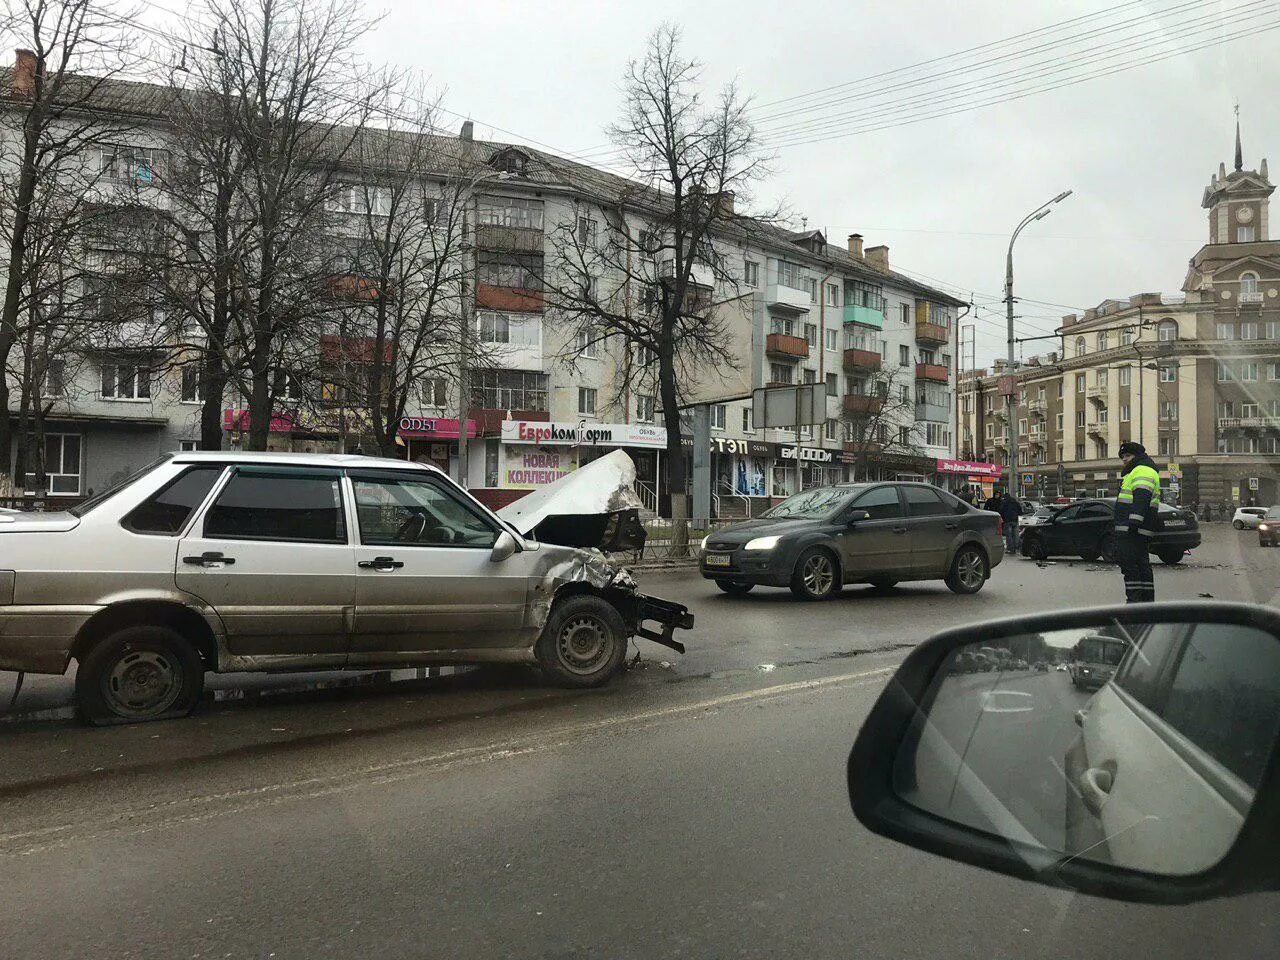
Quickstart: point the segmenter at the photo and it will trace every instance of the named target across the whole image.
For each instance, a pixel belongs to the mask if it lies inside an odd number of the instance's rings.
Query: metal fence
[[[650,518],[642,521],[647,533],[646,543],[642,550],[617,554],[618,558],[630,563],[673,561],[691,561],[697,559],[699,546],[703,538],[713,531],[735,521],[723,520],[690,519],[681,521],[662,518]]]

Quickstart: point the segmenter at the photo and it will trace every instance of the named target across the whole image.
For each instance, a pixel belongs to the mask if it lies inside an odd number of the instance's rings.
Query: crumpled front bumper
[[[684,604],[638,593],[636,584],[629,571],[622,569],[604,589],[603,594],[621,613],[632,635],[642,637],[670,648],[683,654],[686,646],[672,637],[676,629],[693,629],[695,617]]]

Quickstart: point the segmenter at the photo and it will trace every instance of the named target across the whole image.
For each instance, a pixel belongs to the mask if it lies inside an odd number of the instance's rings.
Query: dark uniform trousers
[[[1149,554],[1149,538],[1139,533],[1117,532],[1117,557],[1124,580],[1127,603],[1151,602],[1155,600],[1154,577]]]

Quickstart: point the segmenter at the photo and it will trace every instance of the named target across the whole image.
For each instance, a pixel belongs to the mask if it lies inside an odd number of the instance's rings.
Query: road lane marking
[[[104,836],[132,836],[171,826],[200,822],[243,811],[287,802],[318,798],[363,787],[387,785],[432,772],[517,758],[579,744],[583,737],[625,725],[629,728],[742,704],[836,688],[842,685],[863,685],[892,674],[896,668],[891,666],[737,692],[692,702],[619,715],[558,727],[530,737],[515,738],[484,746],[465,747],[427,756],[384,762],[322,777],[309,777],[215,793],[184,797],[127,809],[106,820],[99,818],[0,834],[0,854],[27,855]],[[192,812],[189,808],[217,805],[216,809]]]

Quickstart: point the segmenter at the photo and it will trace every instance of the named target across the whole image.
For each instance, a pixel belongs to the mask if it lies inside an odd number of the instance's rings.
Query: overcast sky
[[[1007,235],[1024,214],[1065,188],[1076,194],[1022,234],[1016,249],[1016,290],[1027,297],[1081,307],[1143,291],[1178,292],[1188,259],[1208,234],[1200,194],[1221,160],[1231,165],[1234,102],[1240,103],[1247,168],[1269,153],[1280,161],[1280,115],[1273,103],[1280,81],[1280,33],[1271,31],[1004,104],[820,143],[782,146],[761,199],[779,198],[836,242],[858,230],[869,245],[888,243],[892,266],[945,281],[979,297],[978,363],[1003,352],[1001,295]],[[783,106],[766,103],[869,77],[1117,6],[1119,0],[1058,0],[1051,2],[900,0],[893,4],[816,0],[790,7],[756,0],[626,3],[574,0],[444,3],[391,0],[386,19],[368,45],[369,58],[417,68],[445,92],[448,109],[475,118],[478,136],[513,139],[497,127],[567,152],[597,150],[608,143],[602,131],[619,109],[619,81],[627,60],[640,54],[646,34],[665,19],[682,27],[686,49],[704,62],[708,93],[733,78],[758,103],[762,129]],[[1129,60],[1212,40],[1214,33],[1174,33],[1226,22],[1228,33],[1279,21],[1276,2],[1152,0],[1078,23],[1073,32],[1096,28],[1100,33],[1037,55],[1048,72],[1016,89],[1074,77],[1066,66],[1106,54],[1095,44],[1124,42]],[[923,70],[857,84],[828,95],[862,94],[864,99],[771,124],[877,109],[879,118],[904,115],[894,95],[918,97],[975,75],[963,74],[867,99],[867,91],[926,74]],[[1024,302],[1019,329],[1024,334],[1050,332],[1066,309]],[[929,68],[967,67],[1019,49],[1011,45]],[[1021,47],[1065,39],[1066,31],[1021,41]],[[1027,59],[1006,61],[1001,70],[1029,69]],[[954,90],[943,107],[971,103]],[[1099,59],[1099,70],[1121,61]]]

